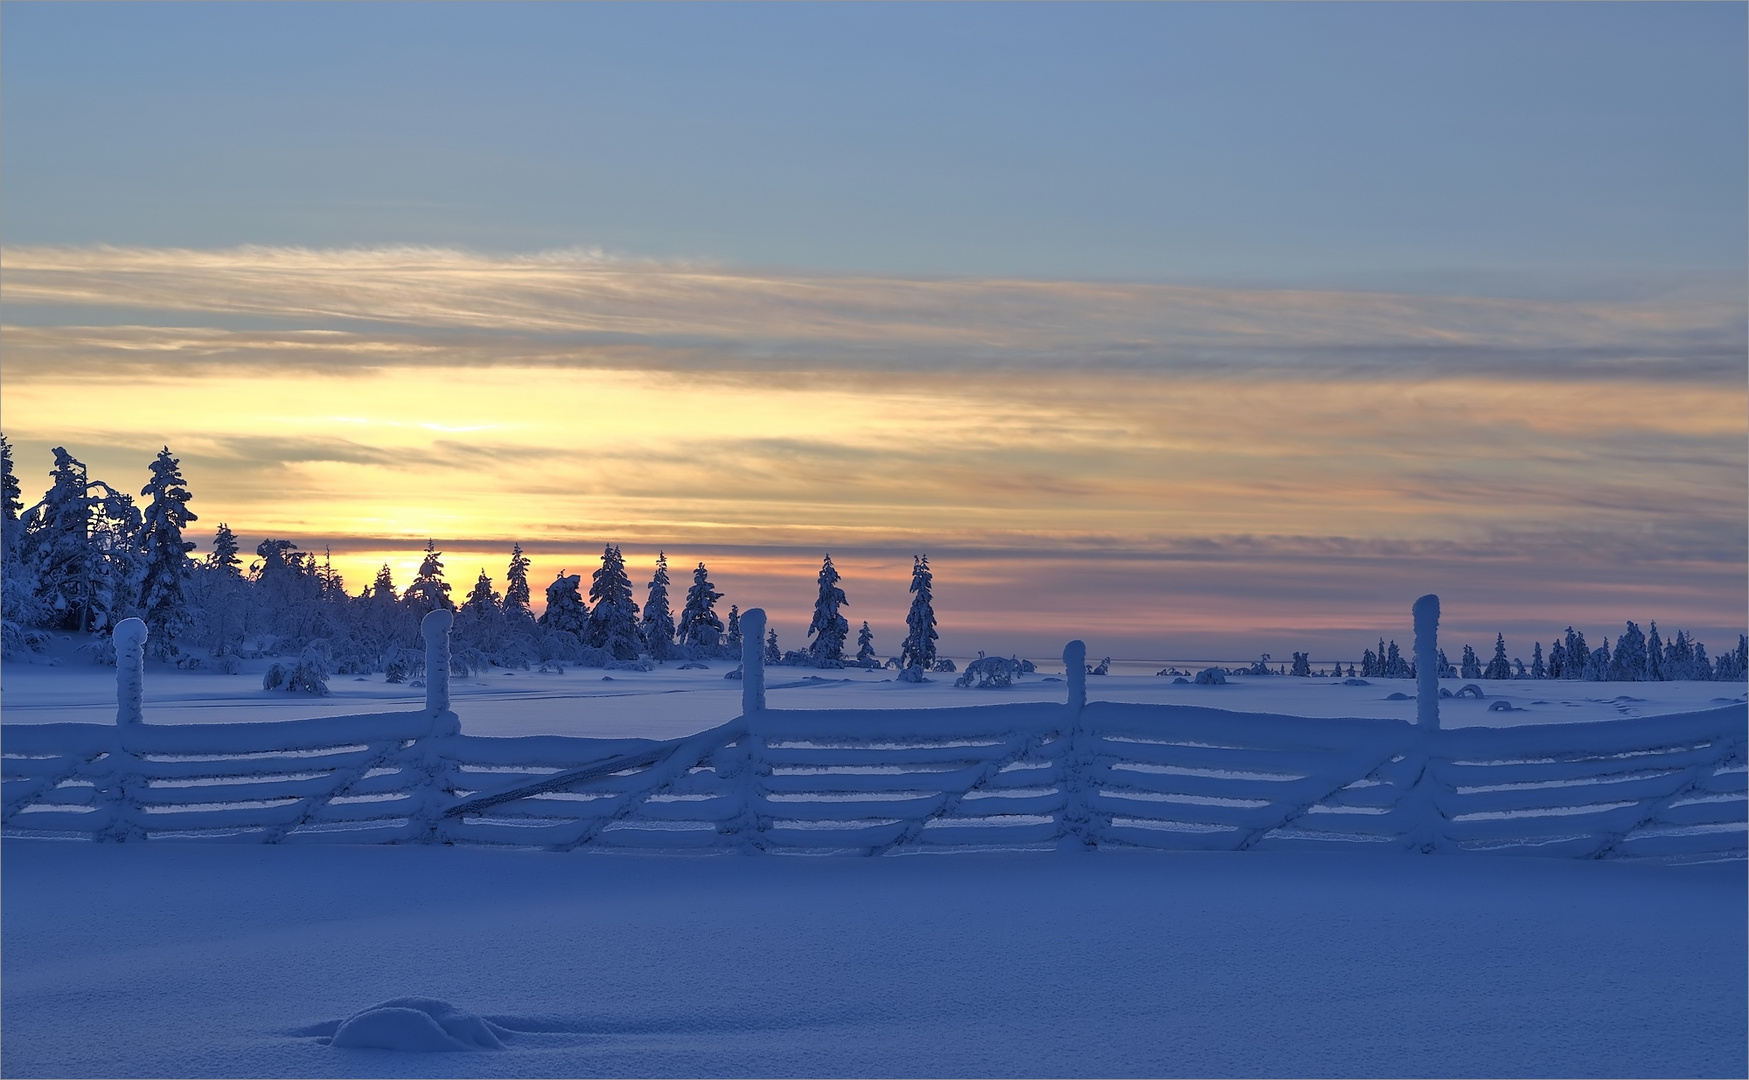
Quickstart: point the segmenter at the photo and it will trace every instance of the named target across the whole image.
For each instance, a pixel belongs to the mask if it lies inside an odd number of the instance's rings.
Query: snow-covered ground
[[[1741,861],[1687,866],[1402,852],[1130,852],[919,855],[867,859],[560,853],[455,847],[7,841],[0,848],[0,1060],[6,1075],[521,1076],[556,1075],[1743,1075],[1749,1071],[1745,868]],[[467,733],[674,737],[717,725],[740,712],[740,687],[719,663],[704,671],[508,673],[454,681],[454,706]],[[146,717],[157,724],[290,718],[423,705],[421,689],[337,676],[327,699],[263,692],[257,662],[240,675],[149,667]],[[1410,682],[1250,677],[1207,688],[1125,669],[1087,681],[1094,700],[1190,703],[1299,716],[1413,717]],[[1443,701],[1446,726],[1588,720],[1682,712],[1744,697],[1740,684],[1481,683],[1487,698]],[[769,670],[770,704],[779,709],[903,708],[1064,698],[1049,669],[1001,692],[891,682],[889,673]],[[0,728],[62,720],[113,723],[115,668],[5,664]],[[371,1044],[492,1047],[444,1053],[366,1047]],[[405,998],[441,999],[460,1012],[412,1008]],[[1487,712],[1500,697],[1524,711]]]
[[[1557,860],[1280,853],[959,855],[877,859],[807,859],[559,854],[434,847],[102,845],[7,841],[4,847],[4,1064],[7,1075],[512,1076],[582,1075],[1477,1075],[1742,1076],[1745,1072],[1745,879],[1741,864],[1676,867]],[[436,998],[493,1022],[503,1049],[428,1054],[328,1045],[340,1019],[406,995]]]
[[[683,670],[671,663],[648,673],[572,668],[564,672],[502,671],[451,680],[454,706],[468,734],[674,738],[715,726],[740,714],[740,683],[723,677],[735,665],[715,661],[705,670]],[[385,682],[383,676],[332,676],[328,698],[261,690],[261,676],[270,661],[256,660],[237,675],[148,664],[145,700],[149,723],[228,722],[249,719],[279,720],[423,706],[422,689]],[[1233,676],[1225,686],[1182,685],[1152,673],[1161,663],[1114,664],[1117,674],[1087,679],[1090,700],[1203,705],[1238,711],[1314,717],[1342,716],[1415,719],[1414,682],[1373,678],[1365,687],[1319,678]],[[1443,726],[1539,724],[1692,711],[1746,698],[1742,683],[1477,682],[1487,697],[1443,700]],[[767,669],[769,705],[779,709],[927,708],[1008,701],[1064,700],[1060,660],[1002,690],[955,688],[953,675],[935,675],[924,685],[895,682],[891,671]],[[65,721],[114,722],[115,671],[69,655],[58,665],[7,663],[0,670],[0,720],[7,724]],[[1490,712],[1492,702],[1503,699],[1515,707],[1511,713]],[[1454,692],[1468,680],[1445,680]]]

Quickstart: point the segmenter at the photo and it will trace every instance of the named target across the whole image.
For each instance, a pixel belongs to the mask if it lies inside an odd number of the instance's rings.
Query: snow
[[[1742,1075],[1746,1072],[1745,882],[1741,864],[1679,867],[1530,859],[1279,853],[961,855],[860,860],[559,854],[434,847],[5,843],[3,1026],[7,1075],[513,1076],[738,1075]],[[462,1031],[490,1049],[417,1053]],[[348,1048],[341,1025],[403,1050]]]
[[[452,704],[468,734],[675,738],[719,724],[741,713],[741,683],[722,678],[735,664],[718,660],[690,671],[670,662],[651,672],[619,671],[605,684],[595,669],[573,668],[563,673],[497,670],[478,676],[450,675]],[[245,661],[235,676],[208,669],[186,671],[148,660],[145,684],[145,719],[154,724],[232,722],[242,718],[273,720],[424,707],[424,689],[385,682],[382,675],[329,677],[329,698],[262,691],[261,676],[271,661]],[[1377,678],[1359,687],[1319,678],[1233,676],[1222,686],[1181,685],[1154,675],[1160,661],[1116,662],[1111,675],[1085,677],[1090,700],[1205,705],[1229,710],[1318,717],[1416,718],[1412,681]],[[1486,699],[1442,699],[1440,721],[1442,728],[1574,722],[1694,711],[1745,698],[1744,684],[1707,682],[1613,683],[1541,680],[1480,683]],[[815,670],[768,668],[766,689],[772,707],[786,709],[886,709],[931,708],[1018,701],[1066,701],[1061,666],[1048,663],[1000,691],[956,688],[948,677],[917,685],[897,682],[892,671],[840,670],[810,682]],[[88,663],[64,641],[62,666],[8,662],[0,668],[0,717],[6,725],[70,721],[113,724],[116,714],[116,669]],[[1488,705],[1501,699],[1514,705],[1513,713],[1489,713]],[[1465,680],[1446,679],[1441,686],[1456,691]],[[1391,693],[1409,693],[1408,701],[1388,701]]]
[[[287,832],[286,800],[259,800],[263,776],[295,797],[329,799],[303,833],[367,824],[389,839],[436,827],[464,840],[574,833],[619,851],[540,852],[462,846],[222,843],[75,843],[7,837],[3,859],[0,1019],[8,1075],[1650,1075],[1744,1075],[1746,1061],[1746,883],[1741,860],[1683,865],[1540,857],[1670,818],[1648,849],[1714,850],[1696,834],[1717,828],[1740,850],[1742,787],[1738,713],[1693,715],[1741,686],[1724,684],[1488,683],[1486,699],[1445,698],[1435,759],[1409,745],[1415,703],[1387,699],[1402,682],[1235,676],[1226,686],[1178,685],[1150,673],[1086,677],[1075,648],[1067,682],[1028,677],[999,692],[891,682],[891,673],[846,671],[832,680],[775,678],[752,738],[734,733],[746,685],[672,665],[604,686],[588,671],[453,679],[450,712],[426,712],[423,692],[338,678],[331,699],[250,690],[252,676],[148,667],[144,725],[129,725],[122,757],[140,778],[125,797],[156,821]],[[11,768],[28,776],[37,734],[98,744],[114,733],[115,668],[6,665],[1,700]],[[593,789],[544,792],[445,824],[437,778],[448,769],[484,797],[594,769]],[[638,855],[623,848],[842,849],[847,837],[887,858]],[[1222,846],[1335,789],[1246,852],[1126,850],[1121,845]],[[757,837],[731,811],[758,763],[760,799],[783,806]],[[1440,857],[1404,851],[1437,806],[1450,836]],[[643,808],[590,824],[588,805],[638,791]],[[588,744],[551,735],[687,739],[665,758],[645,742]],[[1098,851],[967,851],[1057,842],[1110,838]],[[1051,736],[1082,684],[1091,700],[1073,732]],[[93,798],[91,782],[44,795],[61,812]],[[1631,716],[1668,716],[1654,723],[1522,726]],[[31,731],[24,726],[70,718],[107,727]],[[1194,705],[1161,727],[1146,704]],[[323,717],[292,726],[236,721]]]

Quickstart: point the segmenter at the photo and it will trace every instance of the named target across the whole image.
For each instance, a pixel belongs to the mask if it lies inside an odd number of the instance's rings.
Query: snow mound
[[[484,1019],[436,999],[405,997],[391,1000],[359,1012],[339,1023],[331,1039],[332,1046],[350,1049],[378,1049],[408,1052],[453,1052],[504,1049],[500,1036],[504,1030]]]

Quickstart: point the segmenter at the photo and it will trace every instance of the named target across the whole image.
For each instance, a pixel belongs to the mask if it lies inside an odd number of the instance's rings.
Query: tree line
[[[184,667],[210,663],[235,671],[239,660],[268,655],[297,655],[298,663],[269,670],[269,683],[308,690],[331,674],[384,673],[392,682],[417,677],[424,667],[419,621],[434,609],[453,611],[452,663],[460,673],[502,668],[583,666],[647,670],[653,663],[741,657],[740,607],[730,604],[725,621],[705,562],[698,561],[677,615],[672,608],[667,554],[660,552],[640,606],[620,548],[607,544],[584,592],[583,575],[562,569],[545,588],[545,611],[532,612],[531,562],[519,543],[511,545],[502,594],[484,569],[463,597],[446,578],[443,553],[428,541],[415,578],[399,589],[387,564],[354,596],[324,551],[320,557],[285,539],[263,539],[246,568],[238,536],[223,522],[216,527],[210,554],[198,560],[185,533],[197,519],[179,461],[166,446],[151,462],[141,508],[132,495],[96,478],[63,447],[55,447],[50,487],[38,503],[25,509],[9,443],[0,434],[0,622],[7,656],[43,648],[51,630],[97,633],[132,615],[147,622],[152,656]],[[849,626],[840,575],[827,554],[805,648],[784,652],[772,627],[763,648],[767,661],[820,667],[879,666],[869,623],[860,626],[855,656],[846,657]],[[914,558],[906,639],[891,665],[911,674],[937,668],[937,632],[927,555]]]
[[[739,605],[731,604],[724,620],[706,563],[698,561],[677,615],[672,608],[667,554],[660,552],[640,606],[619,547],[606,545],[585,594],[582,574],[561,569],[545,590],[545,611],[532,613],[531,563],[518,542],[510,550],[502,595],[484,569],[463,598],[454,598],[441,553],[429,542],[413,580],[399,590],[386,563],[357,595],[349,594],[328,553],[303,552],[292,540],[265,538],[245,568],[237,535],[220,522],[209,555],[197,560],[184,533],[197,519],[179,461],[166,446],[151,462],[140,499],[97,478],[62,446],[54,448],[50,488],[26,510],[9,443],[0,434],[0,646],[8,656],[43,648],[52,629],[96,633],[136,614],[150,627],[149,647],[156,658],[190,667],[207,661],[235,671],[239,660],[266,655],[297,655],[297,664],[281,671],[281,685],[304,685],[335,674],[380,672],[397,681],[419,676],[423,665],[419,620],[435,609],[453,610],[452,661],[459,672],[572,665],[628,669],[674,660],[739,659],[742,646]],[[1530,663],[1509,658],[1503,633],[1485,665],[1468,644],[1455,665],[1439,652],[1441,677],[1618,681],[1702,680],[1743,681],[1749,673],[1749,635],[1716,659],[1682,629],[1666,640],[1654,621],[1646,634],[1631,620],[1611,648],[1607,637],[1594,648],[1572,627],[1547,650],[1535,642]],[[772,627],[762,650],[767,663],[820,667],[891,666],[909,681],[955,667],[938,653],[932,576],[926,555],[914,556],[905,638],[897,655],[880,662],[868,622],[861,622],[854,655],[846,656],[850,634],[841,575],[827,554],[817,578],[817,596],[803,648],[785,651]],[[1415,663],[1383,638],[1355,665],[1318,670],[1319,675],[1412,679]],[[1294,652],[1290,675],[1312,676],[1309,653]],[[1266,657],[1235,673],[1270,674]]]

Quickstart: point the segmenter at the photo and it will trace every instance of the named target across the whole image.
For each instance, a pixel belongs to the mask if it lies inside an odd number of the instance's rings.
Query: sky
[[[429,537],[464,588],[482,566],[501,583],[512,540],[534,553],[536,580],[590,568],[607,542],[622,546],[641,584],[662,549],[678,572],[704,559],[729,602],[767,607],[787,647],[800,646],[821,555],[832,553],[858,621],[896,652],[913,554],[930,554],[946,648],[1050,655],[1077,636],[1097,655],[1226,659],[1301,649],[1353,659],[1380,635],[1407,641],[1413,597],[1439,591],[1449,632],[1483,650],[1503,631],[1515,656],[1573,623],[1596,637],[1633,618],[1731,645],[1749,609],[1748,17],[1742,5],[1105,5],[35,4],[0,7],[0,423],[32,497],[61,444],[119,486],[137,489],[158,446],[180,455],[202,524],[329,549],[355,591],[387,560],[406,581]]]

